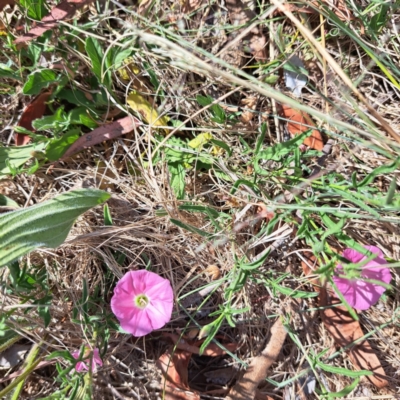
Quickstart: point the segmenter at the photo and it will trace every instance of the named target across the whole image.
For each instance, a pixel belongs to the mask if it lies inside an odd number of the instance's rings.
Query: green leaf
[[[210,207],[200,205],[184,204],[178,207],[179,210],[182,210],[192,212],[200,212],[205,214],[212,218],[218,218],[219,216],[219,212]]]
[[[168,163],[168,169],[171,175],[170,181],[170,185],[174,192],[177,198],[178,199],[182,199],[184,198],[185,180],[185,169],[181,163]]]
[[[94,114],[89,112],[89,110],[85,107],[77,107],[70,111],[68,115],[71,124],[80,124],[85,126],[91,129],[95,129],[98,125],[95,121],[95,116]]]
[[[59,107],[56,111],[54,115],[45,116],[39,119],[35,119],[32,123],[33,128],[38,131],[50,130],[54,130],[58,131],[67,128],[70,123],[69,119],[63,109],[63,107]]]
[[[74,90],[66,89],[62,89],[58,94],[57,98],[65,100],[72,104],[79,106],[83,106],[87,108],[88,109],[94,109],[94,105],[93,101],[88,100],[83,92],[75,89]]]
[[[385,204],[386,206],[390,206],[392,204],[396,194],[396,190],[397,184],[396,176],[394,176],[390,184],[386,199],[385,200]]]
[[[384,27],[387,21],[390,16],[390,13],[388,13],[389,8],[389,4],[382,4],[381,7],[380,11],[371,18],[370,23],[370,27],[374,32],[378,33],[381,29],[383,27]]]
[[[123,62],[126,59],[131,55],[132,51],[132,49],[130,48],[124,49],[122,50],[121,48],[117,47],[113,54],[113,67],[115,68],[120,66]]]
[[[269,255],[270,251],[268,251],[260,258],[250,263],[242,263],[243,259],[239,262],[239,266],[242,270],[247,271],[254,270],[260,268],[266,260]]]
[[[16,209],[20,207],[18,203],[17,203],[13,200],[6,196],[2,194],[0,194],[0,206],[5,207],[14,208]]]
[[[271,173],[265,170],[260,167],[259,162],[261,160],[267,160],[280,161],[283,157],[292,152],[302,144],[305,138],[311,135],[312,130],[308,130],[298,135],[294,138],[285,142],[278,143],[275,145],[259,152],[256,156],[254,162],[254,166],[255,172],[261,175],[268,175]]]
[[[45,144],[41,143],[36,144],[24,146],[0,147],[0,178],[12,173],[12,169],[16,169],[21,166],[25,164],[30,158],[34,157],[35,152],[43,150]]]
[[[113,224],[113,222],[110,210],[108,204],[105,204],[103,208],[104,224],[106,226],[112,226]]]
[[[330,373],[343,375],[348,376],[354,378],[365,376],[372,376],[374,372],[367,370],[351,371],[345,368],[337,367],[329,365],[323,364],[322,362],[318,361],[317,360],[317,365],[323,370]]]
[[[294,298],[303,298],[301,299],[317,297],[319,293],[315,292],[308,292],[297,290],[296,290],[279,285],[272,281],[270,282],[273,288],[275,289],[279,292],[289,297]]]
[[[96,75],[100,82],[104,83],[107,87],[111,85],[111,78],[110,71],[105,72],[109,66],[106,59],[103,65],[103,60],[104,56],[103,54],[103,50],[98,40],[91,37],[87,37],[85,44],[85,48],[92,62],[93,70],[94,74]]]
[[[40,93],[43,88],[47,88],[50,84],[56,82],[57,78],[57,74],[53,70],[47,69],[42,70],[33,72],[28,77],[27,81],[23,87],[23,93],[27,95],[36,95]]]
[[[17,72],[13,71],[7,64],[1,63],[0,64],[0,78],[7,78],[16,80],[21,81],[22,79]]]
[[[229,145],[222,141],[214,139],[211,139],[210,142],[212,144],[215,146],[220,147],[226,151],[229,157],[230,156],[232,155],[232,150]]]
[[[49,13],[48,12],[44,4],[44,0],[20,0],[19,2],[21,6],[27,10],[27,13],[29,17],[37,21],[41,21],[43,17],[47,15]]]
[[[206,232],[191,225],[187,224],[175,219],[171,218],[170,221],[172,223],[177,226],[187,230],[190,232],[197,234],[203,237],[210,238],[212,235]]]
[[[48,145],[45,152],[46,157],[51,161],[55,161],[60,159],[71,144],[75,142],[79,138],[80,134],[80,129],[73,129],[68,131],[64,135],[57,139],[52,139]]]
[[[89,209],[107,200],[111,196],[107,193],[100,190],[79,189],[62,194],[52,199],[25,209],[15,211],[0,215],[0,266],[3,266],[39,247],[47,247],[54,248],[60,245],[66,238],[77,217]]]
[[[374,180],[376,176],[381,175],[385,175],[389,174],[399,167],[400,165],[400,156],[395,162],[394,160],[391,164],[385,165],[380,165],[382,166],[376,168],[363,179],[357,186],[357,187],[361,187],[367,185],[368,185]]]
[[[331,399],[332,398],[334,399],[344,397],[351,393],[357,386],[359,384],[360,378],[356,378],[352,383],[341,390],[342,391],[336,392],[331,392],[327,394],[327,397]]]

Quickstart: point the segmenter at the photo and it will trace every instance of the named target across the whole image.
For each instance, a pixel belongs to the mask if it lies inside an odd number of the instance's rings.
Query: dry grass
[[[232,27],[226,7],[214,1],[185,14],[179,2],[146,2],[141,7],[113,2],[89,6],[80,11],[77,21],[93,23],[91,27],[79,25],[71,42],[73,21],[63,22],[49,42],[56,47],[42,66],[67,60],[76,72],[67,85],[91,95],[96,91],[88,84],[93,72],[81,40],[88,35],[99,38],[104,50],[115,47],[134,48],[133,61],[139,72],[131,72],[128,80],[122,79],[118,71],[112,70],[112,87],[103,120],[116,109],[129,110],[126,99],[132,88],[139,88],[158,108],[159,113],[186,125],[177,128],[170,123],[163,138],[158,130],[146,125],[120,139],[97,146],[50,167],[46,163],[33,175],[22,174],[0,181],[0,191],[22,206],[32,205],[76,187],[97,187],[112,193],[108,203],[114,224],[106,227],[101,207],[96,207],[78,218],[66,242],[58,248],[35,251],[21,261],[31,273],[45,272],[51,300],[51,321],[46,328],[32,301],[43,296],[43,288],[25,295],[13,289],[8,268],[2,269],[1,312],[14,311],[7,323],[23,337],[23,343],[41,343],[43,355],[65,350],[71,352],[88,342],[101,348],[104,365],[89,383],[94,399],[162,399],[161,374],[155,363],[171,343],[163,334],[194,335],[200,327],[214,320],[209,315],[227,300],[227,290],[238,273],[238,258],[253,260],[272,244],[272,251],[261,267],[251,273],[244,286],[235,291],[230,303],[235,309],[250,308],[235,318],[236,328],[224,322],[216,338],[221,342],[239,344],[234,354],[216,358],[193,356],[189,368],[189,385],[206,399],[224,399],[242,368],[265,348],[270,328],[277,316],[284,316],[293,337],[288,338],[266,381],[259,387],[257,399],[321,398],[321,386],[330,393],[342,390],[353,379],[317,369],[317,391],[305,398],[300,389],[304,381],[297,380],[278,386],[308,368],[307,358],[328,349],[327,356],[335,352],[334,342],[321,322],[314,299],[295,299],[278,292],[264,282],[288,275],[280,284],[288,288],[312,292],[312,287],[302,273],[299,255],[311,247],[310,241],[296,236],[304,214],[315,224],[314,236],[320,239],[326,229],[317,208],[352,209],[342,232],[359,243],[380,246],[388,260],[399,260],[399,210],[378,210],[378,218],[331,188],[341,183],[322,178],[307,186],[297,198],[282,204],[274,200],[301,182],[292,179],[294,164],[263,162],[262,167],[270,172],[268,176],[256,175],[253,163],[260,124],[267,123],[263,150],[284,139],[286,126],[276,112],[280,100],[309,112],[325,133],[336,141],[324,167],[335,166],[334,172],[349,182],[355,172],[359,181],[374,169],[397,159],[399,146],[371,112],[338,77],[346,73],[376,113],[399,133],[400,90],[354,39],[361,38],[377,55],[388,54],[393,67],[388,73],[399,79],[399,42],[395,31],[400,14],[393,7],[382,31],[360,36],[353,20],[354,37],[338,28],[337,36],[326,35],[324,52],[320,55],[283,14],[269,14],[260,23],[267,38],[268,67],[260,67],[246,48],[234,46],[217,56],[239,29]],[[148,267],[171,281],[177,299],[171,322],[161,330],[139,339],[118,332],[109,304],[115,282],[128,270]],[[369,339],[389,378],[389,387],[378,390],[363,379],[348,398],[396,398],[399,394],[398,322],[396,316],[399,300],[397,269],[393,268],[393,288],[383,300],[359,316],[364,332],[373,332]],[[181,151],[212,159],[210,169],[186,169],[184,200],[178,200],[171,186],[166,149],[176,146],[169,138],[187,140],[207,131],[233,151],[213,153],[211,147]],[[288,52],[296,52],[305,59],[310,78],[301,100],[293,99],[280,78],[273,89],[264,83],[269,76],[279,74]],[[59,380],[55,360],[65,369],[71,363],[60,356],[47,365],[34,371],[26,382],[21,399],[44,399],[66,383]],[[10,144],[12,130],[28,97],[21,94],[21,84],[5,78],[0,103],[3,144]],[[255,218],[257,202],[274,207],[279,217],[274,230],[264,222],[238,225]],[[371,196],[387,193],[392,179],[399,181],[399,170],[378,175],[368,187]],[[212,120],[212,106],[200,106],[195,96],[211,96],[233,118],[221,124]],[[188,211],[179,206],[189,203],[218,211],[219,230],[205,213]],[[320,20],[316,15],[299,15],[308,33],[320,36]],[[318,159],[312,152],[310,157],[302,157],[303,177],[310,176]],[[175,225],[171,218],[213,235],[210,240]],[[354,370],[344,352],[329,362],[334,366]],[[17,62],[16,51],[7,48],[0,60]],[[332,233],[326,242],[335,249],[346,248]],[[255,184],[257,189],[244,184],[232,191],[238,178]],[[254,9],[259,16],[268,9],[264,2]],[[328,54],[335,60],[335,69],[329,69]],[[329,32],[333,26],[324,21],[323,32]],[[362,11],[369,3],[356,2]],[[21,71],[24,80],[30,71]],[[14,17],[24,17],[17,10]]]

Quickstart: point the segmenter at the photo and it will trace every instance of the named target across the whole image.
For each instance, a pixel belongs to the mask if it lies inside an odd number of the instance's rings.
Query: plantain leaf
[[[0,147],[0,178],[1,178],[12,172],[10,168],[17,168],[23,165],[27,161],[35,155],[35,152],[42,150],[45,146],[43,143],[30,145],[22,146]]]
[[[111,196],[103,191],[95,189],[78,189],[60,195],[52,199],[25,209],[10,212],[0,216],[0,266],[3,266],[39,247],[46,247],[55,248],[64,242],[76,218],[89,209],[107,200]]]

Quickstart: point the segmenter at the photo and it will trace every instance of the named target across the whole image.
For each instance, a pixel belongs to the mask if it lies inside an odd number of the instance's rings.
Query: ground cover
[[[14,399],[214,399],[397,398],[400,363],[398,341],[399,180],[399,114],[400,92],[398,5],[390,2],[336,1],[332,2],[172,1],[119,1],[0,1],[0,130],[0,256],[1,274],[0,397]],[[132,315],[125,317],[124,292],[132,297]]]

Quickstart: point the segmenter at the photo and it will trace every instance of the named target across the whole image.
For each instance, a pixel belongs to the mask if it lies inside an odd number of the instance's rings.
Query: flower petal
[[[370,245],[366,245],[368,246],[364,246],[365,248],[366,249],[372,253],[377,254],[379,258],[384,259],[384,255],[383,253],[378,247]]]
[[[158,282],[152,287],[148,287],[146,291],[146,295],[151,299],[163,301],[172,302],[174,297],[173,291],[171,285],[169,281],[165,279],[162,279],[164,280]]]
[[[88,371],[88,367],[85,362],[81,361],[76,364],[75,369],[77,372],[81,372]]]
[[[348,248],[343,251],[343,257],[344,257],[353,263],[359,263],[365,256],[354,249]]]
[[[121,319],[120,322],[122,329],[136,337],[144,336],[151,332],[153,328],[151,324],[151,320],[148,317],[147,313],[143,310],[139,310],[133,314],[131,318],[127,319]]]
[[[169,322],[171,318],[173,303],[155,302],[156,303],[151,302],[144,311],[147,314],[148,318],[151,322],[153,329],[159,329]]]
[[[93,351],[93,361],[94,367],[96,364],[103,367],[103,363],[101,358],[99,354],[99,349],[97,348],[96,347]]]

